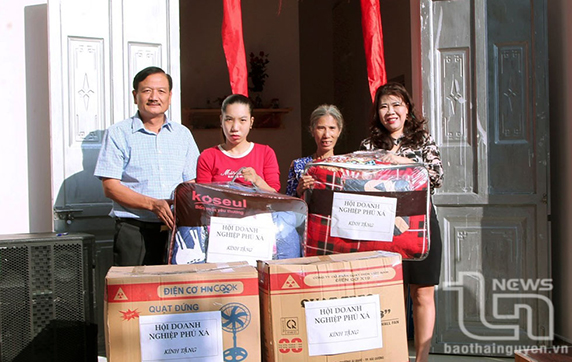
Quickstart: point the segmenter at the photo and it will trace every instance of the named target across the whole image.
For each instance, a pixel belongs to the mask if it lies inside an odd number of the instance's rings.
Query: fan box
[[[267,362],[306,362],[380,361],[407,362],[408,358],[401,256],[397,253],[374,251],[258,262],[263,333],[263,360]]]
[[[259,362],[261,358],[258,276],[257,269],[244,262],[230,263],[124,267],[112,267],[106,275],[105,304],[105,330],[107,358],[110,362],[191,360],[204,362],[234,360]]]

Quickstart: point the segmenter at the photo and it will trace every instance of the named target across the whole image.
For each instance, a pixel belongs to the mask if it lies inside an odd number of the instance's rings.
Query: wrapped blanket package
[[[233,182],[208,184],[186,183],[181,184],[175,189],[174,204],[174,213],[176,221],[176,227],[172,235],[169,250],[169,264],[189,264],[211,262],[245,261],[255,266],[257,260],[284,259],[300,257],[302,253],[301,248],[305,241],[306,234],[307,206],[303,200],[285,195],[257,190]]]
[[[395,252],[401,254],[404,260],[422,260],[429,254],[429,239],[430,185],[428,173],[424,166],[416,163],[395,165],[383,162],[386,151],[359,151],[353,153],[329,157],[306,165],[306,173],[315,179],[314,187],[306,192],[305,197],[308,204],[308,233],[304,251],[305,256],[380,250]]]

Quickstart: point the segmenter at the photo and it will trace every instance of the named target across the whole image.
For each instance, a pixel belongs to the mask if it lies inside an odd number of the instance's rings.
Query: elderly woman
[[[343,129],[344,123],[342,115],[337,106],[324,104],[316,108],[311,114],[309,130],[315,141],[317,146],[316,152],[313,155],[296,159],[291,164],[288,175],[286,195],[301,197],[306,189],[310,188],[314,184],[314,179],[309,176],[303,176],[306,164],[312,161],[322,159],[334,155],[334,148]]]

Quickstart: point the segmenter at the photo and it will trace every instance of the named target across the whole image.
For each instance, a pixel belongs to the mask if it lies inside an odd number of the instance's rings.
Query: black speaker
[[[93,280],[95,239],[91,234],[67,234],[44,233],[32,234],[0,235],[0,362],[37,361],[97,361],[97,327],[94,316],[94,284]]]

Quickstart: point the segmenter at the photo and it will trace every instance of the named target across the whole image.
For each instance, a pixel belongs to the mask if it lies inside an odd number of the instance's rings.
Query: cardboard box
[[[267,362],[359,362],[372,361],[407,362],[408,358],[401,256],[395,253],[376,251],[258,262],[263,333],[263,360]]]
[[[110,362],[142,361],[151,360],[155,361],[188,360],[205,362],[226,360],[259,362],[261,358],[258,283],[258,274],[255,268],[243,262],[184,265],[123,267],[112,267],[106,277],[105,304],[105,332],[107,357]]]

